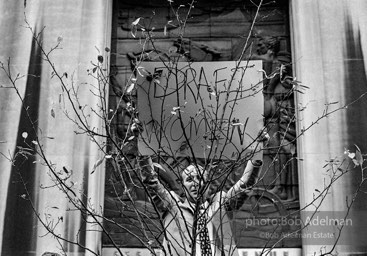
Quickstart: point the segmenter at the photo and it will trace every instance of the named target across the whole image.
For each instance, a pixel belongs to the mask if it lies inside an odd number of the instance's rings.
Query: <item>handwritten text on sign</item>
[[[262,84],[261,61],[253,61],[249,62],[220,62],[201,62],[193,63],[181,62],[177,64],[153,62],[147,62],[140,64],[138,80],[138,99],[139,117],[144,126],[144,131],[139,144],[139,149],[142,154],[151,154],[159,150],[168,155],[189,155],[193,153],[197,157],[231,158],[245,153],[258,134],[262,124],[263,105]]]

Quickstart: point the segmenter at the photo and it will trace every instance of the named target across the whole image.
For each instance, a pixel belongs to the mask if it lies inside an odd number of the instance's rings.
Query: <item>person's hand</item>
[[[262,128],[258,133],[256,140],[258,142],[263,142],[263,143],[268,141],[270,138],[270,137],[266,129],[264,128]]]
[[[157,173],[154,170],[154,166],[152,160],[150,156],[137,156],[137,166],[140,171],[141,177],[143,182],[149,181],[157,177]]]
[[[262,161],[263,157],[263,146],[270,138],[270,137],[265,128],[262,128],[259,132],[252,146],[250,146],[250,150],[249,151],[246,155],[246,157],[248,160],[255,161],[257,160]]]

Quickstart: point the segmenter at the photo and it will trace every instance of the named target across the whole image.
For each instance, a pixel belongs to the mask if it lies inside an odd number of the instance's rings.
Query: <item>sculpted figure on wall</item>
[[[274,60],[279,51],[280,48],[280,44],[279,40],[275,37],[271,36],[266,36],[268,37],[261,37],[258,39],[256,53],[251,53],[251,59],[257,59],[270,62]]]
[[[283,51],[279,51],[279,40],[274,37],[261,37],[258,41],[256,54],[251,54],[251,59],[258,59],[263,60],[263,68],[265,73],[264,86],[264,114],[265,122],[270,138],[264,152],[264,169],[267,179],[265,186],[270,186],[272,192],[284,200],[293,200],[297,198],[297,176],[294,157],[296,150],[295,140],[296,136],[295,127],[295,113],[293,91],[291,57],[290,53]]]

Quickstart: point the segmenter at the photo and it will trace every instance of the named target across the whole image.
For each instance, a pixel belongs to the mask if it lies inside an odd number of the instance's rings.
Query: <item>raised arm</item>
[[[262,160],[249,160],[243,173],[241,179],[236,182],[234,186],[232,186],[224,196],[224,200],[226,207],[232,210],[240,208],[248,197],[249,192],[251,192],[252,187],[257,181],[262,164]]]
[[[168,191],[161,183],[158,178],[158,173],[154,170],[154,166],[152,161],[150,157],[144,156],[138,158],[138,165],[141,175],[143,184],[146,186],[151,197],[153,202],[160,212],[164,213],[169,210],[176,206],[179,199],[178,195],[173,192]]]

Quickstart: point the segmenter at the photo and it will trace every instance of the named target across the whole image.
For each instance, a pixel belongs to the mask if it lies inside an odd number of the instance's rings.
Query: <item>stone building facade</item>
[[[179,43],[174,35],[178,33],[173,26],[161,26],[172,19],[166,5],[175,1],[108,1],[96,0],[75,2],[68,0],[51,4],[47,1],[14,1],[0,4],[2,14],[0,28],[3,33],[0,55],[2,64],[10,58],[10,65],[5,64],[1,74],[0,115],[1,130],[0,135],[1,170],[0,175],[0,255],[41,255],[46,252],[60,253],[63,249],[68,255],[98,255],[111,253],[101,248],[111,246],[111,241],[98,232],[103,226],[96,227],[88,212],[78,213],[70,209],[70,202],[57,186],[45,192],[44,187],[52,186],[49,173],[41,161],[43,156],[26,153],[23,149],[30,145],[32,150],[43,147],[55,169],[66,175],[73,173],[73,190],[82,203],[89,204],[98,214],[120,219],[122,213],[113,206],[115,202],[110,196],[111,175],[108,165],[101,164],[101,152],[88,138],[74,132],[76,128],[60,107],[63,102],[63,91],[55,78],[52,68],[42,56],[42,50],[36,42],[39,38],[44,48],[50,49],[59,42],[63,49],[52,53],[52,61],[61,72],[63,81],[95,83],[90,74],[98,63],[113,63],[110,70],[116,74],[109,95],[111,108],[118,107],[117,97],[131,71],[131,65],[142,51],[131,34],[130,24],[140,17],[146,23],[153,14],[156,18],[151,25],[156,29],[158,52],[154,52],[149,57],[160,58],[159,51],[164,52],[181,43],[188,58],[198,61],[214,61],[235,60],[241,55],[243,36],[248,31],[256,12],[255,1],[199,1],[193,11],[193,20],[187,23],[186,37]],[[330,177],[326,167],[333,166],[333,160],[347,152],[366,151],[365,127],[367,123],[364,111],[366,103],[365,97],[366,73],[364,56],[367,50],[365,42],[367,21],[366,15],[367,5],[363,0],[318,1],[314,0],[283,0],[266,4],[259,14],[259,19],[250,38],[259,51],[246,57],[263,60],[265,70],[273,70],[276,64],[293,64],[287,75],[308,88],[305,92],[287,96],[287,85],[279,86],[277,78],[267,80],[267,89],[264,94],[265,119],[274,125],[273,135],[281,132],[283,121],[281,113],[274,113],[273,105],[288,112],[287,125],[292,127],[291,133],[281,135],[291,141],[297,135],[297,143],[284,149],[284,159],[279,159],[264,186],[272,185],[268,198],[280,202],[281,210],[302,209],[310,204],[324,188]],[[365,254],[367,250],[363,241],[366,222],[364,215],[366,209],[365,196],[362,192],[356,199],[348,217],[354,222],[339,240],[337,251],[341,254]],[[332,186],[319,210],[336,217],[341,213],[349,211],[348,204],[360,182],[361,172],[358,166]],[[286,242],[278,247],[299,248],[293,253],[307,255],[320,252],[320,245],[306,235],[316,233],[336,233],[338,228],[328,230],[316,225],[303,232],[298,239]],[[54,226],[57,234],[76,243],[70,244],[50,237],[37,217],[54,217],[58,222],[47,222],[48,227]],[[124,136],[129,118],[123,114],[123,108],[119,113],[120,120],[114,120],[113,136]],[[100,102],[91,98],[87,88],[80,86],[80,106],[97,106]],[[92,113],[88,117],[94,131],[104,130],[100,118]],[[286,172],[276,172],[289,160],[289,155],[297,157],[298,161],[291,161]],[[9,80],[7,70],[14,74],[30,74],[22,79]],[[117,240],[124,247],[129,247],[129,241],[136,246],[136,241],[123,239],[117,235]],[[244,237],[240,242],[245,248],[258,247],[255,240],[252,245]],[[29,29],[24,28],[24,17],[37,36],[33,38]],[[325,252],[332,247],[332,243],[322,245]],[[264,157],[271,158],[273,153],[270,149]],[[12,90],[15,82],[19,92]],[[25,101],[20,101],[19,97],[27,96]],[[13,161],[15,156],[21,156],[20,160]],[[279,139],[271,142],[277,145]]]

